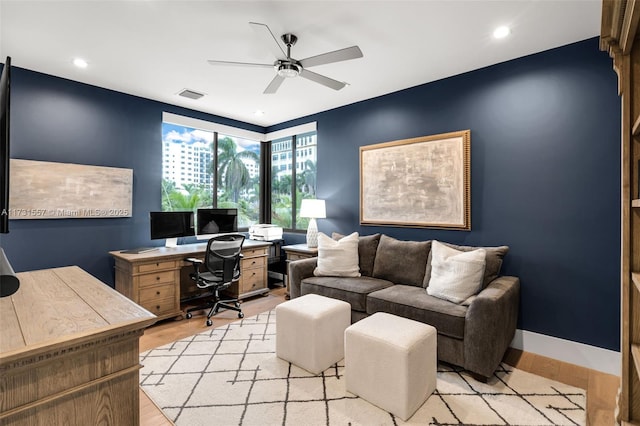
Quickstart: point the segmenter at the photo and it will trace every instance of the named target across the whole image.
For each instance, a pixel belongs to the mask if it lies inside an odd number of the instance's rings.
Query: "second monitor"
[[[203,208],[197,209],[196,216],[196,224],[197,228],[196,232],[198,240],[208,239],[219,234],[234,233],[238,231],[238,211],[234,208]]]

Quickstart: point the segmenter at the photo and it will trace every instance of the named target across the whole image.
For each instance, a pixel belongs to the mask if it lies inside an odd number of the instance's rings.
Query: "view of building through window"
[[[259,194],[260,142],[219,134],[209,131],[171,124],[164,122],[162,130],[163,158],[162,171],[162,211],[194,210],[200,207],[238,208],[238,227],[244,228],[259,222]]]
[[[307,229],[308,219],[299,217],[300,204],[303,198],[316,198],[317,133],[316,131],[279,139],[272,141],[271,147],[272,189],[271,222],[287,229]]]

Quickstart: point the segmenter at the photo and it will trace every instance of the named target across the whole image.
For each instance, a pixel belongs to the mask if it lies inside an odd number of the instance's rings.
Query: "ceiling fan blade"
[[[287,55],[280,44],[267,25],[253,22],[249,22],[252,28],[265,42],[273,53],[275,57],[279,59],[286,58]]]
[[[284,80],[286,78],[277,74],[276,75],[264,91],[263,94],[272,94],[276,93],[276,92]]]
[[[360,58],[364,56],[358,45],[330,52],[307,58],[299,61],[304,68],[331,63],[353,59]]]
[[[299,76],[318,83],[335,90],[339,90],[346,86],[346,83],[338,81],[316,73],[309,71],[303,68],[299,75]]]
[[[273,64],[248,63],[244,62],[225,61],[213,60],[208,60],[207,62],[212,65],[218,65],[229,66],[227,65],[236,66],[245,66],[256,67],[273,68]]]

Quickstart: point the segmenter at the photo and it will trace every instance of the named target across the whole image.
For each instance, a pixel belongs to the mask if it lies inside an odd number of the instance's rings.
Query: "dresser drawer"
[[[262,268],[258,268],[256,269],[249,269],[243,272],[241,276],[241,283],[240,293],[247,293],[259,289],[265,288],[264,269]]]
[[[157,300],[168,298],[174,298],[176,289],[176,287],[172,282],[167,284],[155,285],[142,288],[139,291],[139,298],[140,304],[146,304],[144,303],[153,304]]]
[[[243,258],[241,261],[241,265],[242,271],[249,268],[257,268],[264,267],[267,258],[264,255],[263,257]]]
[[[176,303],[174,298],[168,298],[166,299],[160,299],[151,301],[151,300],[144,303],[142,302],[139,303],[140,305],[149,311],[158,316],[168,313],[172,313],[177,311]]]
[[[137,271],[133,272],[143,273],[148,272],[159,271],[169,269],[176,269],[175,261],[161,261],[157,262],[145,264],[141,264],[137,265]]]
[[[168,282],[173,283],[175,279],[175,271],[166,271],[162,272],[140,275],[139,278],[139,283],[140,287],[143,287],[161,283],[166,283]]]

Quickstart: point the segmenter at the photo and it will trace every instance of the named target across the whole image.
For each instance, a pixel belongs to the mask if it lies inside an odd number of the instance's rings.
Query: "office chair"
[[[215,236],[208,241],[204,261],[194,258],[186,258],[185,260],[191,262],[194,267],[194,272],[189,275],[195,282],[198,288],[209,290],[211,298],[207,303],[187,310],[186,319],[192,318],[191,312],[196,310],[209,309],[206,323],[208,327],[212,325],[211,317],[222,308],[238,311],[238,318],[244,318],[238,299],[220,299],[220,293],[239,280],[241,272],[240,262],[242,246],[245,236],[237,234]],[[207,271],[200,271],[200,267],[203,263]]]

